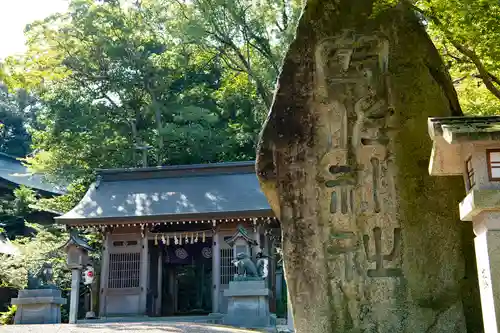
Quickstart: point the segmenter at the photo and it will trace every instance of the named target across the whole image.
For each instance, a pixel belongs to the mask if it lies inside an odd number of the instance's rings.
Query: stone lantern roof
[[[70,235],[70,239],[69,237],[68,241],[61,247],[67,249],[69,246],[74,245],[79,248],[80,248],[89,252],[93,251],[93,248],[88,244],[86,240],[85,240],[79,236],[76,230],[71,230]]]
[[[429,167],[429,174],[435,176],[443,176],[462,175],[463,172],[461,150],[463,144],[474,142],[475,143],[487,143],[492,141],[496,141],[500,142],[500,116],[486,116],[482,117],[437,117],[428,119],[428,130],[430,138],[433,140],[433,147]]]
[[[246,230],[240,225],[239,225],[235,234],[229,239],[226,242],[232,247],[239,238],[243,239],[250,245],[257,245],[257,242],[249,236]]]
[[[429,118],[428,123],[429,136],[433,139],[441,137],[449,144],[455,144],[473,141],[495,141],[500,140],[500,116],[486,116],[482,117],[445,117]]]

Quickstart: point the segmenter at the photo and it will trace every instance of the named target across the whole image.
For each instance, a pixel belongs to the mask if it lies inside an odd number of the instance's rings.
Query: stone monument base
[[[54,289],[34,289],[32,290],[23,290],[19,291],[18,297],[11,300],[11,304],[17,306],[17,309],[14,320],[14,324],[54,324],[61,323],[61,305],[66,304],[66,299],[61,297],[61,293],[60,290]]]
[[[228,289],[224,291],[224,296],[228,297],[228,312],[223,321],[224,324],[238,327],[251,328],[262,328],[274,326],[269,309],[269,295],[270,291],[266,287],[264,280],[257,280],[253,281],[230,281]]]

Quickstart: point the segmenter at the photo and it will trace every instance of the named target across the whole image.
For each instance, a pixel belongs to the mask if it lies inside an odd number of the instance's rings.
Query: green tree
[[[89,184],[95,168],[105,168],[139,166],[143,164],[143,151],[147,150],[148,165],[199,163],[254,158],[256,137],[271,101],[272,91],[284,51],[292,38],[300,7],[298,1],[265,0],[258,4],[226,1],[201,1],[187,2],[156,0],[138,2],[120,1],[97,2],[90,0],[73,0],[67,13],[55,15],[29,25],[26,30],[29,48],[25,56],[7,59],[5,68],[11,88],[24,88],[39,96],[42,106],[36,117],[38,127],[31,131],[35,155],[28,159],[35,171],[44,172],[54,177],[75,182],[75,193]],[[66,199],[55,199],[54,207],[67,207]]]
[[[459,95],[461,105],[465,113],[476,115],[485,115],[500,114],[500,50],[498,46],[500,39],[500,3],[495,0],[420,0],[415,2],[417,9],[428,23],[428,30],[449,68]]]
[[[17,188],[11,193],[9,192],[3,195],[0,199],[0,219],[4,226],[3,228],[9,238],[13,239],[18,235],[23,235],[25,231],[25,220],[29,213],[32,212],[30,205],[34,204],[37,200],[35,192],[31,189],[23,186]]]
[[[18,289],[24,289],[27,284],[27,280],[28,272],[35,274],[38,272],[44,263],[52,263],[54,274],[54,283],[64,290],[70,290],[70,276],[69,271],[66,266],[66,256],[62,247],[69,238],[68,234],[62,230],[33,224],[28,225],[36,231],[36,235],[32,235],[28,237],[20,237],[12,243],[19,249],[20,254],[16,256],[2,256],[2,260],[0,260],[0,280],[4,285]]]
[[[259,1],[202,0],[186,1],[177,0],[177,2],[181,15],[179,31],[188,35],[188,41],[201,48],[215,54],[223,60],[226,66],[234,72],[247,74],[254,85],[257,93],[266,110],[271,106],[271,99],[275,81],[280,69],[283,55],[292,39],[295,27],[300,13],[301,1],[286,0],[282,1],[271,0]]]
[[[24,89],[19,89],[14,93],[9,92],[8,87],[0,82],[0,152],[6,153],[18,157],[24,157],[30,150],[30,136],[27,131],[33,124],[36,108],[36,100],[29,95]]]

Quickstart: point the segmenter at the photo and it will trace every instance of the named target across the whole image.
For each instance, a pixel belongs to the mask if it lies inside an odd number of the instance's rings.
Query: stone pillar
[[[484,333],[498,333],[500,330],[500,212],[485,212],[473,218],[474,231],[477,236],[474,241],[476,254],[477,267],[482,309],[484,328]]]
[[[102,255],[100,276],[99,307],[99,316],[103,318],[106,314],[106,303],[107,285],[109,270],[109,255],[110,237],[110,233],[106,232],[104,240],[104,245]]]
[[[293,317],[291,303],[290,299],[288,297],[287,302],[287,328],[292,332],[294,332]]]
[[[140,279],[141,292],[140,297],[140,313],[147,313],[147,305],[148,283],[149,258],[148,251],[148,238],[146,232],[142,235],[141,242],[141,256]]]
[[[96,318],[95,307],[96,288],[97,284],[95,280],[90,286],[90,291],[88,295],[89,305],[87,308],[88,310],[85,316],[85,319],[92,319]]]
[[[212,286],[213,290],[212,303],[212,313],[218,313],[220,309],[219,310],[220,282],[220,236],[218,230],[215,230],[213,235],[212,242]]]
[[[80,269],[76,268],[73,268],[72,271],[71,292],[70,297],[69,322],[71,324],[75,324],[77,320],[78,313],[79,297],[79,290],[81,277],[81,273]]]

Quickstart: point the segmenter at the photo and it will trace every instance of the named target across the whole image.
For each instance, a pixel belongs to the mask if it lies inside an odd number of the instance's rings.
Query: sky
[[[67,10],[67,0],[0,0],[0,60],[10,55],[21,53],[25,51],[25,46],[24,29],[25,25],[35,20],[42,19],[57,12],[61,12]]]

